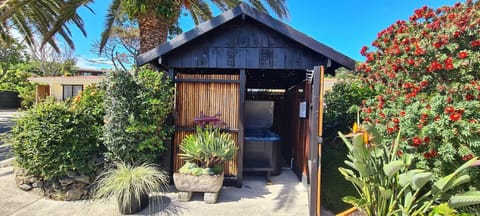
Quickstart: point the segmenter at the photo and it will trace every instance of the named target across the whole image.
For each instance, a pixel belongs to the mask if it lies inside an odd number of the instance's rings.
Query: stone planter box
[[[223,173],[218,175],[203,175],[197,176],[186,174],[178,173],[174,173],[173,177],[174,179],[174,183],[176,188],[179,192],[179,201],[185,202],[190,200],[193,192],[204,192],[204,202],[211,204],[216,203],[218,196],[218,194],[223,184],[224,177]]]

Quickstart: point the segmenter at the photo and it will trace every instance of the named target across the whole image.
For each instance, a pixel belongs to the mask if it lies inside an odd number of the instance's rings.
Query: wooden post
[[[317,206],[319,197],[317,196],[319,186],[318,181],[318,142],[317,140],[319,127],[318,123],[319,111],[320,102],[319,104],[320,86],[320,76],[319,67],[314,67],[313,77],[312,82],[312,86],[310,120],[310,157],[309,155],[310,163],[310,200],[309,204],[310,216],[318,216],[317,211]]]
[[[165,144],[165,151],[162,158],[163,167],[168,173],[173,175],[173,171],[174,173],[175,171],[173,167],[173,153],[174,153],[173,149],[175,132],[174,131],[173,135],[170,140],[168,140]],[[175,126],[175,122],[173,118],[173,113],[170,113],[168,118],[167,121]],[[174,68],[170,68],[168,71],[169,78],[173,81]],[[176,97],[176,88],[174,92],[174,97]],[[176,104],[173,105],[176,106]]]
[[[243,166],[244,134],[244,106],[245,102],[246,84],[246,73],[245,69],[241,69],[240,72],[240,87],[239,102],[238,131],[238,145],[239,145],[237,165],[238,170],[237,173],[237,186],[240,187],[242,186],[243,174]]]
[[[324,86],[323,82],[324,76],[324,66],[319,66],[321,67],[316,66],[313,73],[311,101],[312,105],[311,107],[310,124],[310,159],[311,163],[310,168],[310,216],[319,216],[321,209],[321,150],[323,123],[323,96]]]
[[[320,215],[321,207],[321,159],[322,141],[323,133],[323,115],[324,93],[324,66],[320,66],[320,81],[319,104],[318,125],[318,138],[319,136],[318,145],[318,173],[317,180],[318,184],[317,191],[317,215]]]

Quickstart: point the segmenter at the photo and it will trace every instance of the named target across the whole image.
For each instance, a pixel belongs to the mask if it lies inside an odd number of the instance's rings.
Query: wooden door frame
[[[312,84],[312,88],[309,123],[310,127],[309,133],[310,137],[310,153],[309,157],[310,163],[310,172],[309,211],[309,216],[319,216],[320,214],[321,205],[320,201],[321,199],[320,195],[321,183],[321,145],[323,141],[322,139],[323,109],[323,96],[324,88],[323,84],[324,76],[324,66],[315,66],[313,70]]]

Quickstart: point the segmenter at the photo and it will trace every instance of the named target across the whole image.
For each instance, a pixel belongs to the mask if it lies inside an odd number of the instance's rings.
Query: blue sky
[[[362,61],[365,59],[359,53],[362,46],[369,45],[375,39],[378,32],[386,28],[397,20],[406,20],[413,12],[416,9],[426,5],[430,7],[437,8],[443,5],[451,5],[459,1],[447,0],[337,0],[332,1],[312,0],[287,0],[290,16],[289,20],[282,20],[287,24],[326,45],[358,61]],[[91,64],[86,60],[96,58],[90,51],[92,43],[100,38],[100,35],[104,28],[104,19],[110,0],[97,0],[91,6],[95,12],[95,15],[85,9],[81,9],[80,14],[84,21],[88,36],[84,37],[76,29],[72,29],[74,34],[73,38],[76,46],[75,53],[78,60],[77,65],[81,67],[103,67]],[[184,32],[192,29],[194,25],[190,17],[181,17],[180,22],[180,26]]]

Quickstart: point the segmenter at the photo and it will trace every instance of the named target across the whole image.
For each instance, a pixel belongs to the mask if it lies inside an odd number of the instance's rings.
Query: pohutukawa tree
[[[375,124],[388,136],[392,138],[400,129],[403,138],[400,155],[405,151],[415,152],[420,166],[432,168],[438,174],[448,174],[465,161],[475,156],[480,156],[480,3],[469,0],[464,3],[458,3],[453,6],[444,6],[436,10],[426,7],[416,10],[408,21],[398,21],[378,34],[378,38],[373,41],[371,51],[366,46],[360,51],[366,58],[366,62],[358,66],[357,70],[364,74],[364,82],[380,93],[376,98],[364,102],[362,115],[364,122]],[[480,178],[478,169],[472,173],[472,178]]]

